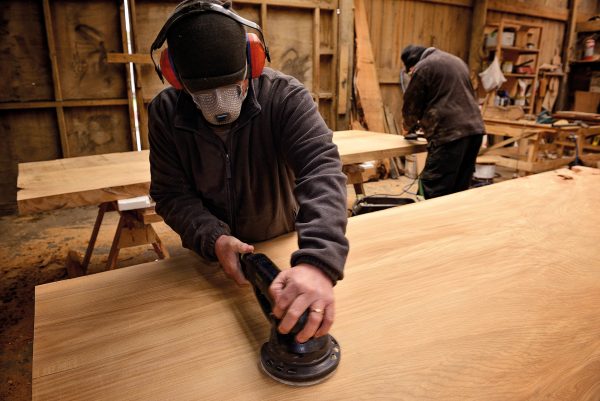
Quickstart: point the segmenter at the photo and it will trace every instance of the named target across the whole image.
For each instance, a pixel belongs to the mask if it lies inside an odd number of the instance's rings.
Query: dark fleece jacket
[[[428,48],[422,54],[415,66],[408,86],[404,94],[403,115],[403,124],[407,130],[411,130],[418,124],[423,130],[429,145],[433,146],[450,142],[470,135],[483,134],[485,130],[483,120],[478,106],[470,79],[467,65],[458,57],[434,48]]]
[[[170,88],[164,90],[155,97],[149,106],[149,124],[151,183],[151,196],[156,202],[156,211],[181,236],[183,245],[209,260],[215,260],[214,243],[221,234],[233,235],[245,242],[263,241],[291,231],[297,230],[299,249],[292,254],[291,266],[306,262],[320,268],[334,281],[341,279],[349,247],[345,232],[347,222],[346,201],[346,180],[336,145],[332,141],[332,134],[321,117],[309,92],[293,77],[265,68],[261,77],[253,81],[239,117],[233,124],[225,144],[206,122],[187,93]]]

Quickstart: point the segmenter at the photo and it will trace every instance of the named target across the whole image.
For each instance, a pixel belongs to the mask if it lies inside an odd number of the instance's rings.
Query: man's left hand
[[[292,268],[282,271],[271,284],[270,291],[275,303],[273,313],[277,318],[282,319],[278,329],[280,333],[287,334],[294,326],[301,315],[309,308],[308,321],[296,337],[296,341],[302,343],[313,337],[319,337],[327,334],[333,323],[335,314],[335,308],[333,288],[333,284],[329,277],[318,268],[308,264],[300,264]]]

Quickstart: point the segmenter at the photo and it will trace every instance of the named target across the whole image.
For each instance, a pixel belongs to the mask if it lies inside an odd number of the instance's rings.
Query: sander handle
[[[242,270],[246,279],[252,284],[257,299],[265,315],[269,321],[277,327],[280,321],[272,313],[274,302],[269,293],[269,287],[273,281],[281,271],[266,255],[259,253],[240,254],[240,259]],[[289,334],[294,336],[301,331],[308,319],[308,309],[300,317],[295,325],[292,329]]]

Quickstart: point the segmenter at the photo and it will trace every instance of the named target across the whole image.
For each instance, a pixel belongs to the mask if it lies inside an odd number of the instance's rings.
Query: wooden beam
[[[134,62],[135,78],[136,98],[140,137],[142,149],[149,149],[148,128],[148,124],[147,109],[144,102],[144,93],[142,81],[142,64]],[[129,8],[131,27],[130,37],[132,42],[132,52],[136,55],[138,50],[137,21],[136,3],[135,0],[129,0]]]
[[[596,21],[592,21],[578,22],[576,25],[576,29],[574,29],[578,32],[591,32],[600,31],[600,20],[594,20]]]
[[[568,75],[570,68],[570,64],[571,56],[575,54],[574,50],[576,41],[576,34],[575,30],[577,18],[577,10],[580,0],[569,0],[569,16],[565,30],[562,51],[562,59],[563,71]],[[568,79],[566,77],[561,80],[556,109],[561,110],[565,109],[567,106]]]
[[[332,82],[330,87],[333,92],[333,97],[331,101],[331,107],[329,107],[329,120],[333,130],[346,129],[346,124],[339,128],[337,124],[338,108],[339,95],[337,95],[337,91],[336,82],[340,82],[339,70],[338,65],[340,56],[339,37],[338,33],[339,31],[339,19],[340,11],[339,7],[335,12],[331,12],[332,20],[331,47],[327,46],[326,49],[332,51],[331,64],[327,67],[331,75]],[[329,56],[329,53],[323,54],[323,47],[320,50],[322,56]]]
[[[318,107],[319,103],[320,93],[320,9],[316,7],[313,11],[313,35],[312,39],[313,43],[313,49],[312,53],[313,57],[313,75],[312,80],[313,92],[318,95],[315,98]]]
[[[263,31],[263,35],[266,37],[267,33],[267,28],[268,28],[267,24],[267,20],[268,14],[267,4],[263,2],[261,5],[260,15],[261,27]]]
[[[149,54],[140,54],[112,53],[107,53],[107,63],[125,63],[146,64],[153,65],[151,58]]]
[[[337,129],[345,129],[350,127],[350,113],[352,90],[352,79],[354,68],[354,5],[353,0],[339,0],[340,13],[339,17],[338,44],[339,57],[338,70],[338,89],[337,93],[338,101],[337,108],[338,114],[337,125]]]
[[[128,99],[95,99],[93,100],[74,100],[52,101],[21,102],[0,103],[0,110],[36,109],[50,108],[81,107],[108,106],[128,105]]]
[[[56,101],[62,101],[62,92],[60,84],[60,76],[59,72],[56,52],[56,48],[53,30],[53,25],[49,0],[43,0],[43,10],[49,53],[51,62],[51,66],[54,90],[54,96]],[[70,157],[70,152],[67,134],[66,121],[63,108],[59,104],[56,107],[57,120],[61,144],[62,154],[63,157]]]
[[[477,2],[479,0],[416,0],[418,1],[428,3],[438,4],[442,5],[446,5],[462,7],[467,7],[469,8],[473,6],[473,2]]]
[[[502,12],[514,14],[530,16],[540,18],[567,22],[569,14],[569,9],[538,5],[530,5],[523,2],[499,0],[489,0],[488,9],[492,11]]]
[[[355,0],[356,57],[355,85],[368,129],[375,132],[385,132],[385,119],[382,96],[380,90],[376,67],[371,44],[369,29],[364,0]]]
[[[134,95],[135,82],[130,71],[130,61],[126,61],[123,67],[123,70],[126,78],[127,86],[128,105],[130,129],[131,150],[138,150],[136,127],[138,124],[134,102],[135,102]],[[123,51],[129,52],[125,54],[121,53],[122,56],[130,56],[129,51],[127,26],[129,21],[125,21],[129,15],[126,16],[124,10],[124,5],[120,4],[120,18],[121,38]],[[110,53],[107,58],[110,60]]]
[[[337,7],[337,2],[333,1],[323,0],[235,0],[235,4],[251,4],[260,5],[265,4],[269,6],[293,7],[296,8],[308,8],[312,9],[316,8],[325,9],[335,10]]]
[[[488,0],[475,0],[471,21],[471,34],[468,58],[468,64],[470,72],[470,77],[474,88],[477,89],[479,84],[478,73],[481,72],[481,62],[484,57],[482,53],[483,48],[484,32],[488,7]]]

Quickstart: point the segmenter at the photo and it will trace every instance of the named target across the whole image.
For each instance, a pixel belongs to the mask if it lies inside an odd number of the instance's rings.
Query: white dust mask
[[[199,91],[191,94],[193,100],[197,107],[202,113],[204,117],[210,124],[219,125],[229,124],[236,120],[240,114],[242,105],[247,93],[247,89],[245,90],[241,84],[233,84],[212,89]]]

